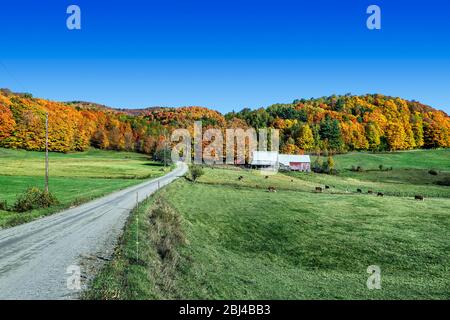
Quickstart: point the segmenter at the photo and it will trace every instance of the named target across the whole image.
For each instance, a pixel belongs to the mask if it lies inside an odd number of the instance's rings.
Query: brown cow
[[[424,196],[420,195],[415,195],[415,200],[425,201],[424,200]]]

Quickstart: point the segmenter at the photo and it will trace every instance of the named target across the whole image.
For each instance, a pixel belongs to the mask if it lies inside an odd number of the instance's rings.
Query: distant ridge
[[[237,112],[230,112],[224,115],[217,111],[200,106],[184,107],[149,107],[141,109],[112,108],[101,104],[83,101],[59,102],[34,97],[29,93],[15,93],[8,89],[0,89],[0,147],[19,148],[30,150],[42,150],[44,146],[44,137],[43,124],[46,112],[50,117],[50,148],[54,151],[64,152],[85,150],[91,146],[103,149],[136,151],[151,154],[159,153],[163,141],[169,132],[177,128],[192,128],[194,121],[201,120],[204,128],[269,128],[279,129],[280,135],[280,147],[282,152],[293,154],[323,150],[334,152],[343,152],[355,150],[389,151],[423,148],[443,148],[450,147],[450,118],[446,113],[419,102],[379,94],[355,95],[335,95],[317,98],[295,100],[291,103],[275,104],[266,108],[252,109],[245,108]]]

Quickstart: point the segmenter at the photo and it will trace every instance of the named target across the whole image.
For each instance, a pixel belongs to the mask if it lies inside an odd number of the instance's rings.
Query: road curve
[[[111,194],[74,208],[22,225],[0,231],[0,299],[72,299],[77,298],[80,291],[67,285],[68,278],[73,274],[67,273],[69,266],[80,266],[82,275],[81,282],[83,288],[87,282],[85,278],[91,276],[101,260],[108,259],[111,255],[131,210],[135,207],[137,193],[140,202],[161,187],[170,183],[187,171],[187,165],[179,163],[176,169],[164,176]]]

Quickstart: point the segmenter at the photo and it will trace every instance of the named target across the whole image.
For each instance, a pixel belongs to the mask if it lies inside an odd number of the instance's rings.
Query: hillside
[[[91,146],[102,149],[134,151],[152,154],[161,147],[166,135],[175,128],[187,128],[192,126],[193,121],[202,120],[204,128],[251,127],[258,128],[269,127],[280,129],[281,151],[287,153],[312,152],[318,150],[327,150],[341,152],[356,150],[372,150],[377,151],[425,148],[444,148],[450,146],[450,117],[445,113],[417,102],[377,94],[360,96],[334,96],[305,100],[296,100],[291,104],[278,104],[255,110],[245,109],[223,115],[216,111],[202,107],[127,109],[115,109],[89,102],[56,102],[34,97],[29,94],[17,94],[3,88],[0,92],[0,147],[31,150],[44,150],[44,129],[45,113],[49,112],[50,126],[50,150],[59,152],[80,151],[86,150]]]
[[[85,298],[104,299],[448,299],[450,292],[448,273],[449,258],[448,249],[450,194],[448,187],[435,184],[437,180],[450,178],[448,163],[449,150],[388,153],[376,158],[370,152],[335,156],[336,162],[344,168],[356,163],[368,169],[377,168],[379,164],[394,165],[387,178],[381,170],[359,172],[349,177],[342,175],[321,175],[310,173],[277,174],[266,178],[256,170],[205,168],[205,174],[193,183],[184,178],[163,189],[136,210],[130,218],[114,258],[97,277]],[[381,290],[368,290],[366,285],[368,277],[367,269],[372,264],[381,268]],[[427,172],[434,158],[432,166],[440,173],[433,177]],[[320,193],[314,192],[315,186],[331,186]],[[414,200],[415,193],[425,195],[425,201]],[[278,192],[268,192],[268,186],[274,187]],[[136,236],[140,242],[139,252],[136,248]],[[408,169],[411,162],[417,169]],[[384,196],[377,196],[377,192],[382,192]]]
[[[16,212],[12,210],[5,211],[5,207],[0,207],[0,229],[31,221],[40,217],[52,214],[68,207],[80,204],[120,189],[141,183],[147,179],[161,176],[164,172],[164,167],[159,163],[150,160],[148,156],[129,152],[116,152],[91,149],[87,151],[69,154],[55,153],[49,153],[50,169],[49,190],[58,198],[59,204],[46,208],[35,209],[27,212]],[[19,196],[32,186],[42,188],[45,182],[44,177],[45,171],[44,167],[43,154],[39,152],[6,149],[0,148],[0,204],[6,204],[10,207],[14,204]]]

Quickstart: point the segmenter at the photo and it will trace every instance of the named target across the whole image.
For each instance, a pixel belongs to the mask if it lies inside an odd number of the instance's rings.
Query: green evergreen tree
[[[320,136],[322,140],[328,140],[328,146],[333,150],[339,151],[343,149],[344,144],[341,132],[340,127],[339,121],[335,119],[332,119],[327,115],[324,121],[321,122],[320,127]]]

